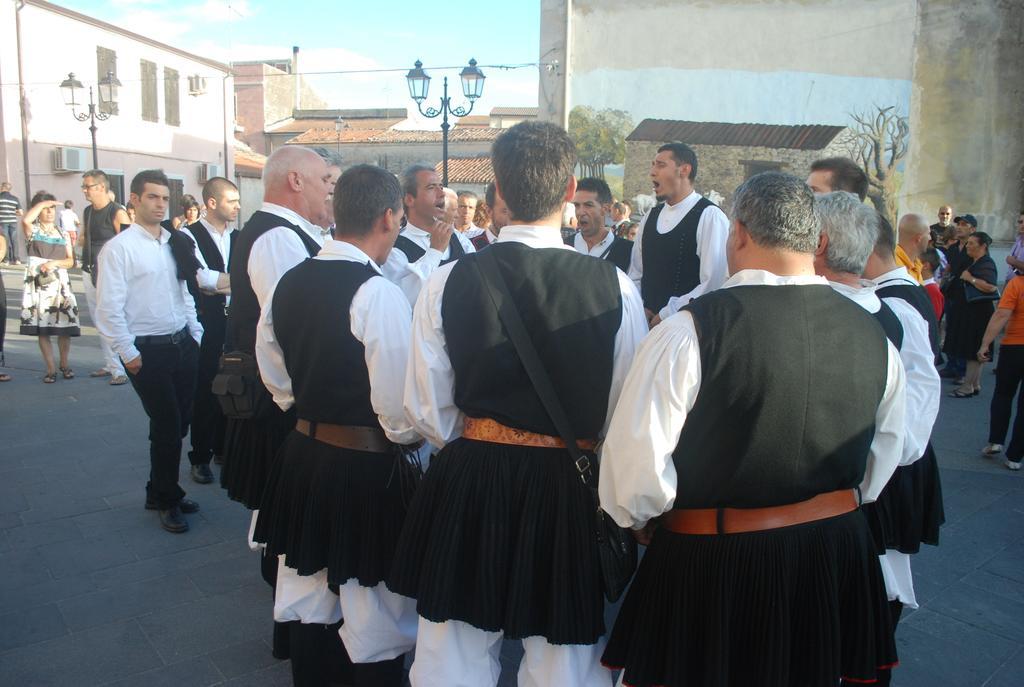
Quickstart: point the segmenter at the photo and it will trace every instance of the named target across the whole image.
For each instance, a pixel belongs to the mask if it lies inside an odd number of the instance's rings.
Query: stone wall
[[[696,189],[705,196],[713,190],[724,197],[726,206],[732,193],[747,177],[751,166],[747,163],[777,163],[779,170],[803,177],[808,174],[810,164],[817,159],[843,153],[831,146],[821,150],[803,150],[770,148],[755,146],[725,146],[693,145],[698,161],[697,177],[695,183]],[[626,147],[624,182],[624,195],[628,200],[639,194],[651,194],[649,177],[650,164],[663,142],[627,142]]]
[[[1024,3],[1017,0],[922,0],[919,4],[911,118],[911,143],[901,206],[901,212],[920,212],[933,221],[938,206],[949,202],[957,213],[972,213],[979,219],[979,228],[999,239],[1013,238],[1017,214],[1024,206],[1024,65]]]

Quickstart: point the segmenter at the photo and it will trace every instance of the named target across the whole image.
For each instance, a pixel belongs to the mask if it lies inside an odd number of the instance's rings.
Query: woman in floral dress
[[[80,336],[78,308],[67,271],[73,264],[73,251],[67,236],[56,224],[56,197],[42,190],[33,197],[31,207],[22,219],[22,228],[25,233],[28,258],[22,307],[20,333],[24,335],[37,336],[47,371],[43,379],[45,383],[55,383],[57,374],[50,337],[58,336],[59,369],[65,380],[75,376],[69,365],[70,338]]]

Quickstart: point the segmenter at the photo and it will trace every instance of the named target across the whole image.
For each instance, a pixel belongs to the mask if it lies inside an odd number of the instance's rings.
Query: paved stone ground
[[[148,473],[147,420],[130,386],[115,388],[86,376],[101,363],[95,331],[89,326],[73,344],[71,360],[79,378],[42,385],[43,368],[35,340],[16,334],[21,274],[4,267],[9,298],[6,358],[13,381],[0,386],[0,685],[247,685],[290,685],[289,665],[269,655],[271,593],[259,577],[256,558],[244,544],[249,511],[227,499],[217,485],[199,486],[188,481],[183,459],[182,484],[202,506],[186,535],[169,535],[158,528],[155,514],[142,510],[143,488]],[[963,400],[945,399],[934,438],[943,474],[948,519],[940,548],[926,548],[913,562],[921,609],[907,615],[898,636],[902,666],[895,675],[900,687],[1008,687],[1024,684],[1024,478],[978,455],[986,438],[988,400],[995,380],[986,372],[982,397]],[[517,649],[509,642],[504,653],[503,685],[512,685]]]

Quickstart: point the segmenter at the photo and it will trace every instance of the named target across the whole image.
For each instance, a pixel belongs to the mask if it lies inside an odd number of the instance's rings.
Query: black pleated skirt
[[[255,541],[266,544],[268,555],[285,555],[285,564],[305,576],[327,568],[328,583],[339,586],[354,578],[363,586],[373,587],[386,579],[405,516],[407,503],[418,475],[398,450],[388,454],[363,452],[332,447],[293,430],[287,438],[269,476],[254,535]]]
[[[922,457],[910,465],[898,467],[875,502],[862,506],[876,544],[876,550],[880,555],[887,549],[896,550],[906,554],[918,553],[921,544],[938,545],[940,527],[945,521],[941,484],[937,462],[933,448],[929,442]]]
[[[593,644],[604,634],[603,601],[591,494],[582,483],[568,453],[563,450],[503,445],[460,438],[445,447],[432,461],[410,507],[387,585],[393,592],[416,598],[418,614],[434,622],[458,620],[487,631],[503,631],[509,640],[540,635],[553,644]]]
[[[867,524],[859,510],[848,514],[808,524],[762,532],[715,536],[681,535],[662,529],[657,530],[623,603],[602,659],[605,666],[624,669],[624,684],[636,687],[663,685],[667,687],[836,687],[841,676],[862,681],[874,681],[877,669],[897,663],[884,582]]]
[[[248,420],[226,419],[224,449],[224,462],[221,472],[221,486],[226,489],[230,498],[243,504],[251,510],[259,509],[268,477],[273,467],[281,446],[296,422],[294,409],[285,413],[275,406],[266,412],[266,416]]]

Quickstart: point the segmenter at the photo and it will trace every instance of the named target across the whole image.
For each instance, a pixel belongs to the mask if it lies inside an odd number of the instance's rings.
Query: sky
[[[299,45],[299,70],[331,108],[406,107],[412,113],[416,106],[409,96],[404,73],[419,59],[432,79],[425,107],[439,104],[443,77],[448,75],[453,107],[464,104],[457,72],[473,57],[487,76],[483,93],[472,114],[485,114],[497,106],[536,106],[537,100],[539,24],[539,1],[494,3],[463,0],[433,3],[404,0],[377,3],[348,0],[229,0],[54,0],[58,4],[180,48],[219,61],[290,58],[292,45]],[[315,74],[309,73],[395,68],[401,71],[367,74]],[[487,65],[534,65],[510,70]],[[448,71],[431,67],[457,67]]]

